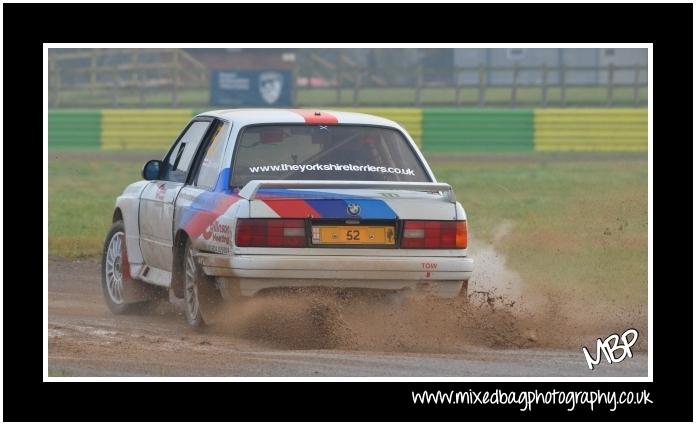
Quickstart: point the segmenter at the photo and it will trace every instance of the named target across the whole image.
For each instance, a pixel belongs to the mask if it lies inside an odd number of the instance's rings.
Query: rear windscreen
[[[242,186],[252,180],[345,180],[427,182],[431,180],[409,143],[399,131],[389,128],[353,125],[264,125],[244,128],[237,144],[232,171],[232,186]]]

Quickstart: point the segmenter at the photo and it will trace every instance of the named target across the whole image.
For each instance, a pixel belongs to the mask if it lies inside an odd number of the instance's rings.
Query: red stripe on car
[[[334,116],[325,112],[306,109],[292,109],[288,111],[296,113],[300,115],[304,118],[305,122],[309,124],[338,124],[338,119]]]
[[[196,238],[203,234],[206,229],[233,204],[241,198],[235,195],[228,195],[222,197],[217,203],[215,207],[212,211],[198,211],[193,217],[185,226],[187,232],[191,238]]]
[[[264,202],[275,212],[282,218],[303,218],[310,217],[319,218],[322,216],[305,201],[300,199],[265,199]]]

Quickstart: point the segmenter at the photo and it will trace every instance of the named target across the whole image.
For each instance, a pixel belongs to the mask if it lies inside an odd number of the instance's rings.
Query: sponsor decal
[[[164,199],[166,191],[166,183],[161,183],[157,185],[157,190],[155,194],[155,199],[157,200],[164,201]]]
[[[248,90],[250,85],[250,81],[248,77],[238,75],[238,73],[234,72],[220,72],[218,75],[218,85],[220,89],[227,90]]]
[[[208,243],[204,244],[205,250],[216,254],[221,254],[226,255],[230,254],[231,250],[230,250],[229,246],[224,245],[216,245]]]
[[[215,219],[202,233],[202,237],[206,240],[210,240],[227,245],[231,245],[231,229],[229,225],[220,223]]]
[[[303,173],[306,171],[342,171],[365,172],[387,174],[394,174],[415,176],[415,171],[409,168],[388,167],[368,165],[344,164],[333,163],[325,164],[289,164],[286,163],[282,164],[251,166],[249,168],[250,173],[276,172],[287,171],[297,171]]]
[[[426,270],[426,278],[431,278],[431,271],[433,271],[437,269],[438,265],[438,263],[434,263],[425,262],[421,263],[422,268]]]

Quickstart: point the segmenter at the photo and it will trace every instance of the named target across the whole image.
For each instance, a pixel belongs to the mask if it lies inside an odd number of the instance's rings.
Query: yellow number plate
[[[313,226],[312,231],[312,243],[317,244],[368,244],[391,245],[395,244],[395,228],[392,226]]]

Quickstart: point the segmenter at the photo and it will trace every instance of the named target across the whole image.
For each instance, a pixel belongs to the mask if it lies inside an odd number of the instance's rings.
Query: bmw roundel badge
[[[350,215],[355,216],[357,216],[360,212],[360,207],[358,204],[354,203],[350,203],[347,207],[347,211]]]

